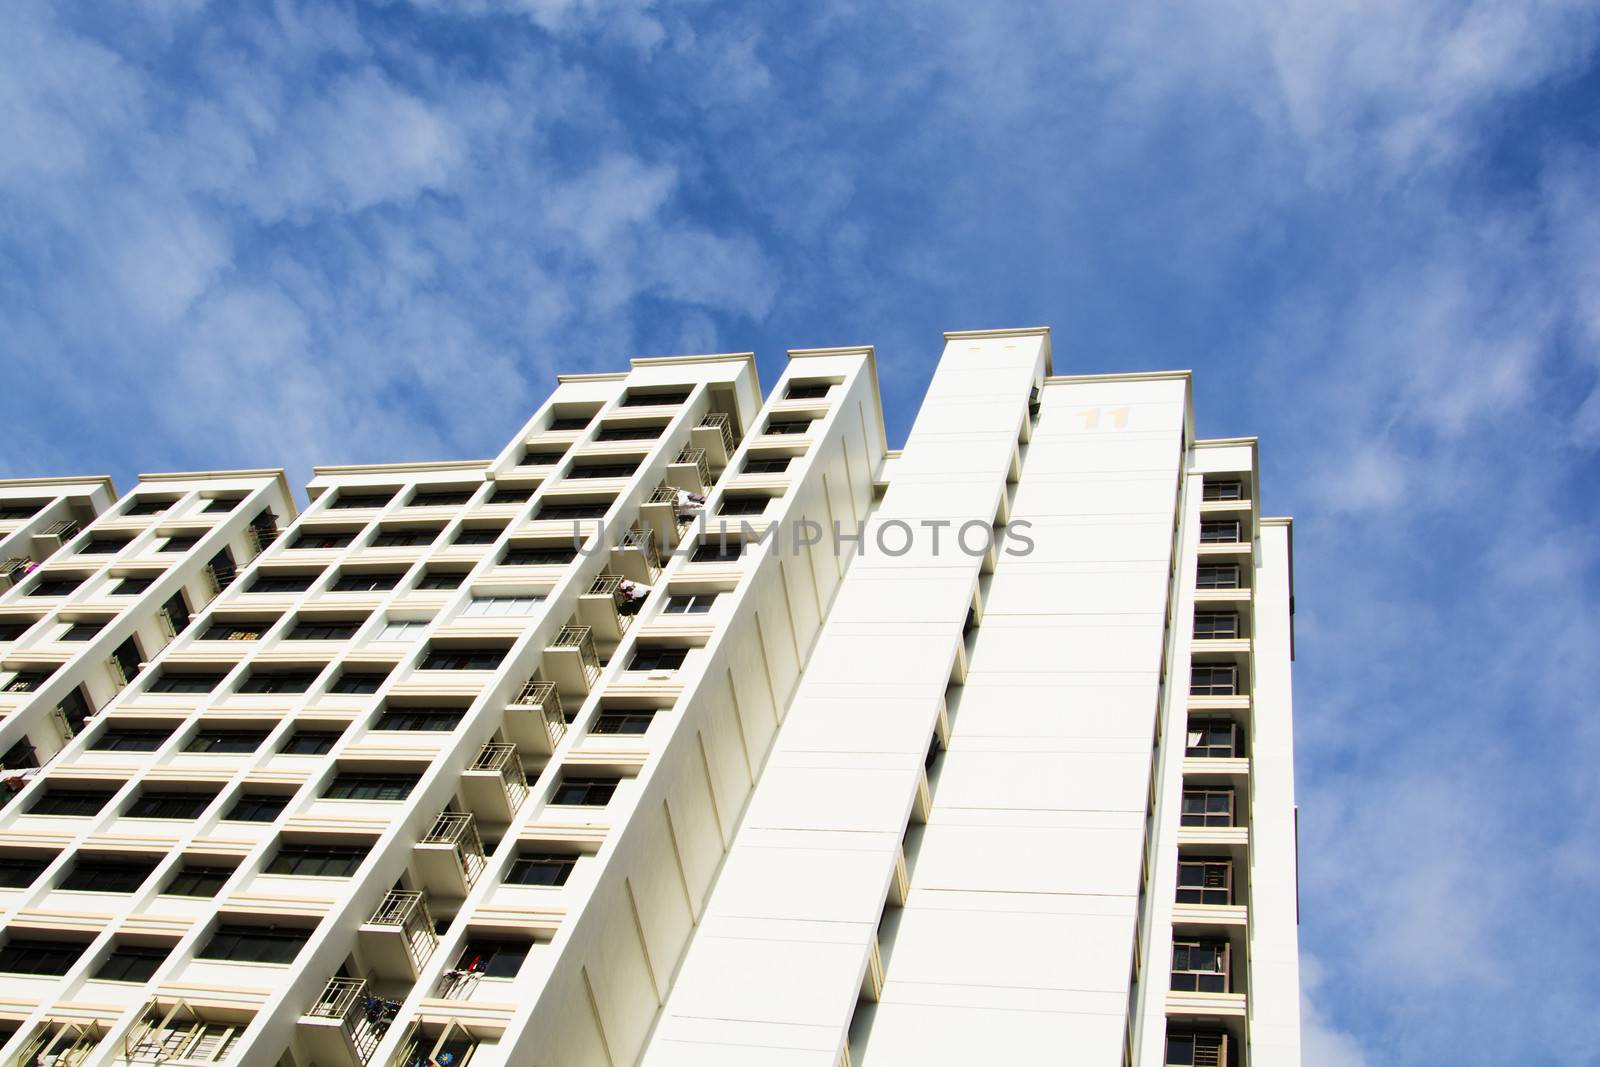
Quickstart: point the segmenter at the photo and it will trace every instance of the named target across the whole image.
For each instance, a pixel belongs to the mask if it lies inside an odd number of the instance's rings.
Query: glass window
[[[1240,589],[1240,567],[1236,564],[1214,565],[1202,564],[1197,567],[1197,587],[1203,589]]]
[[[1242,482],[1235,480],[1230,481],[1209,481],[1204,484],[1202,490],[1202,500],[1207,501],[1238,501],[1244,499]]]
[[[1191,718],[1188,725],[1185,754],[1189,757],[1202,758],[1235,758],[1243,755],[1242,737],[1234,722],[1226,719],[1197,719]]]
[[[715,591],[710,593],[674,594],[667,598],[662,609],[662,614],[702,614],[710,611],[718,595]]]
[[[104,537],[92,537],[83,544],[76,548],[77,552],[83,554],[115,554],[131,542],[127,539],[116,539]]]
[[[57,888],[64,890],[115,893],[133,893],[141,887],[157,864],[155,858],[132,860],[98,858],[91,855],[80,857]]]
[[[173,792],[145,791],[136,798],[124,814],[131,818],[172,819],[195,819],[201,816],[214,798],[215,794],[192,792]]]
[[[1209,520],[1201,522],[1200,531],[1200,542],[1204,544],[1227,543],[1237,543],[1242,540],[1241,525],[1237,520]]]
[[[166,538],[158,547],[157,551],[164,553],[179,553],[187,551],[195,546],[200,538],[200,534],[182,534]]]
[[[215,641],[257,641],[271,624],[266,621],[239,621],[215,620],[200,635],[200,640]]]
[[[289,694],[302,693],[308,690],[320,672],[311,671],[279,672],[254,672],[241,684],[238,691],[245,694]]]
[[[170,895],[200,897],[214,897],[221,889],[233,872],[232,868],[187,864],[180,868],[163,892]]]
[[[223,730],[215,730],[203,729],[196,733],[185,747],[185,752],[196,753],[239,754],[254,752],[265,739],[267,735],[267,731]]]
[[[1185,789],[1183,793],[1180,826],[1219,826],[1226,827],[1234,825],[1233,790],[1207,790]]]
[[[558,887],[564,885],[575,865],[577,856],[569,854],[524,852],[518,855],[508,870],[504,882],[511,884]]]
[[[150,498],[137,498],[125,509],[124,514],[130,516],[149,516],[163,513],[169,509],[175,501]]]
[[[597,734],[629,734],[636,735],[645,733],[653,720],[655,712],[646,710],[633,712],[609,712],[602,714],[596,719],[591,732]]]
[[[730,539],[699,543],[691,555],[691,562],[729,562],[738,561],[742,556],[744,545],[742,541]]]
[[[79,587],[85,579],[81,577],[57,577],[47,576],[40,579],[29,592],[29,596],[47,597],[67,596]]]
[[[1207,905],[1232,905],[1231,861],[1224,859],[1180,859],[1178,873],[1176,896],[1176,903]]]
[[[541,595],[527,595],[523,596],[498,596],[472,597],[461,611],[462,616],[483,617],[525,617],[536,613],[545,598]]]
[[[581,430],[587,427],[593,416],[592,414],[570,417],[554,417],[547,428],[551,432],[561,432]]]
[[[516,975],[528,953],[530,942],[505,941],[474,938],[466,943],[457,961],[456,969],[491,978],[510,978]]]
[[[1197,612],[1194,617],[1193,637],[1197,639],[1236,639],[1239,635],[1239,616],[1234,613]]]
[[[0,949],[0,971],[12,973],[58,976],[66,974],[82,954],[87,945],[53,938],[49,939],[20,938],[12,936]]]
[[[424,573],[418,581],[416,588],[424,590],[452,590],[459,587],[465,576],[464,572],[444,571],[430,571]]]
[[[376,721],[373,728],[377,730],[390,731],[448,732],[455,729],[462,717],[464,708],[387,708]]]
[[[497,484],[488,498],[488,503],[495,504],[505,504],[525,502],[531,498],[535,490],[533,486],[512,484]]]
[[[773,474],[786,472],[791,462],[791,457],[784,456],[780,457],[754,457],[747,459],[744,468],[744,473],[759,474]]]
[[[27,812],[31,814],[73,816],[92,816],[100,811],[113,794],[111,790],[88,790],[50,789],[34,800]]]
[[[402,529],[381,529],[371,541],[371,547],[411,547],[431,544],[437,537],[440,531],[436,528],[431,529],[400,528]]]
[[[1191,665],[1191,673],[1190,694],[1195,695],[1236,695],[1238,691],[1237,686],[1237,669],[1230,665],[1202,665]]]
[[[566,477],[576,479],[628,478],[637,470],[638,463],[610,463],[608,464],[592,464],[574,465],[567,473]]]
[[[577,550],[568,545],[553,547],[510,547],[503,555],[500,561],[500,565],[511,566],[563,565],[576,558]]]
[[[274,822],[287,806],[291,796],[285,794],[245,793],[240,795],[223,819],[230,821]]]
[[[638,392],[630,391],[620,403],[619,407],[666,406],[681,404],[687,400],[689,395],[687,391],[653,392]]]
[[[603,517],[612,505],[610,500],[573,503],[544,503],[534,517],[534,521],[576,520]]]
[[[666,424],[652,424],[648,425],[604,425],[595,436],[595,441],[608,442],[654,440],[659,438]]]
[[[326,530],[310,527],[301,531],[290,547],[296,549],[335,549],[349,546],[353,541],[355,534],[349,531]]]
[[[764,513],[771,498],[764,496],[729,496],[723,498],[718,513],[722,515],[737,516],[747,516],[760,515]]]
[[[529,448],[524,450],[519,465],[530,466],[544,466],[559,463],[566,453],[564,449],[549,449]]]
[[[421,620],[405,620],[389,619],[373,639],[377,641],[390,642],[412,641],[420,639],[427,629],[430,622]]]
[[[504,651],[497,649],[465,649],[431,648],[418,666],[423,670],[459,670],[486,671],[496,669],[504,657]]]
[[[1226,942],[1191,940],[1175,940],[1173,946],[1173,959],[1170,988],[1176,991],[1218,993],[1229,993],[1229,948]]]
[[[359,695],[376,693],[388,677],[387,673],[344,671],[330,688],[330,692],[343,695]]]
[[[31,885],[47,867],[52,858],[41,854],[0,854],[0,887],[11,888],[23,888]]]
[[[353,636],[362,624],[361,620],[352,620],[308,619],[298,619],[285,636],[289,640],[302,640],[325,641],[344,640]]]
[[[359,592],[386,591],[394,588],[402,576],[401,572],[342,572],[329,589],[335,592]]]
[[[419,778],[415,775],[390,774],[348,773],[339,775],[333,779],[323,797],[331,799],[349,799],[387,801],[405,800]]]
[[[279,750],[281,754],[300,755],[322,755],[331,751],[341,735],[342,731],[306,730],[296,730],[285,742]]]
[[[248,592],[265,593],[280,593],[299,592],[308,589],[314,580],[314,575],[264,571],[257,574],[249,588]]]
[[[830,392],[832,386],[828,383],[809,383],[803,382],[791,384],[786,392],[785,399],[792,400],[801,400],[816,399],[824,397]]]
[[[118,943],[92,976],[97,980],[142,983],[149,981],[169,955],[171,946],[166,944],[161,946]]]
[[[63,631],[57,639],[61,641],[87,641],[98,635],[104,629],[105,623],[96,621],[92,622],[77,622],[70,625]]]
[[[171,734],[171,729],[111,727],[101,731],[88,746],[91,751],[131,751],[144,752],[157,750]]]
[[[551,800],[551,804],[582,806],[603,806],[610,801],[620,780],[614,777],[586,776],[566,776],[558,786]]]
[[[809,419],[770,419],[764,432],[768,434],[783,435],[796,435],[806,433],[813,420]]]
[[[408,507],[435,507],[458,506],[466,503],[472,497],[472,489],[446,489],[420,490],[415,493],[407,504]]]
[[[227,513],[233,511],[240,503],[242,498],[219,498],[210,499],[204,509],[204,513]]]
[[[628,667],[629,671],[670,671],[679,669],[686,659],[687,649],[679,648],[642,646],[636,649],[634,656]]]
[[[303,945],[309,940],[311,930],[291,928],[263,927],[223,924],[217,930],[206,945],[197,954],[200,958],[262,963],[291,963]]]
[[[333,509],[348,510],[354,509],[381,508],[387,504],[394,495],[392,491],[378,492],[341,491],[329,506]]]
[[[295,876],[350,877],[355,873],[370,849],[365,845],[319,845],[290,843],[282,845],[266,866],[264,873]]]

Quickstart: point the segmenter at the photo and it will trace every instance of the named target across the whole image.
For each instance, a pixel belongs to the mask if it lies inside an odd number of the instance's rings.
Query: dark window
[[[528,953],[530,942],[504,941],[473,938],[466,943],[457,961],[456,969],[488,977],[510,978],[516,975]]]
[[[333,592],[355,592],[386,591],[394,588],[403,574],[396,572],[342,572],[330,588]]]
[[[320,530],[314,527],[302,529],[290,547],[296,549],[335,549],[349,546],[353,541],[355,533],[348,531]]]
[[[4,946],[0,946],[0,971],[14,973],[59,976],[66,974],[86,949],[86,944],[52,939],[48,940],[11,937]]]
[[[418,780],[418,775],[363,773],[345,773],[334,778],[323,796],[330,799],[350,799],[388,801],[405,800]]]
[[[574,465],[565,476],[574,479],[625,478],[631,476],[638,468],[638,463],[611,463],[600,464]]]
[[[597,734],[627,734],[636,735],[645,733],[653,720],[654,711],[637,711],[635,712],[609,712],[602,714],[596,719],[591,732]]]
[[[1231,1067],[1232,1060],[1229,1052],[1227,1035],[1217,1032],[1185,1032],[1173,1031],[1168,1034],[1166,1048],[1165,1064],[1169,1067]]]
[[[662,608],[663,614],[702,614],[710,611],[717,597],[717,592],[708,593],[680,594],[669,595]]]
[[[149,588],[155,581],[154,577],[141,576],[125,578],[109,591],[113,595],[135,595],[143,592]]]
[[[352,620],[331,620],[299,619],[285,636],[290,640],[343,640],[352,637],[360,627],[362,621]]]
[[[559,432],[582,430],[593,420],[593,414],[581,416],[571,417],[558,417],[553,419],[547,428],[548,431]]]
[[[62,641],[87,641],[98,635],[104,629],[105,623],[96,621],[92,622],[80,622],[72,623],[68,628],[58,639]]]
[[[689,395],[688,391],[656,392],[634,392],[630,391],[620,404],[621,407],[663,406],[680,404],[686,401]]]
[[[423,573],[416,585],[416,589],[429,590],[454,590],[460,586],[465,576],[464,572],[444,571],[434,571],[430,570]]]
[[[75,816],[92,816],[100,811],[113,794],[111,790],[90,790],[50,789],[34,800],[27,812],[31,814]]]
[[[169,537],[158,547],[158,552],[169,553],[178,553],[187,551],[195,546],[200,538],[200,534],[182,534]]]
[[[130,516],[149,516],[163,513],[170,508],[175,501],[146,498],[136,498],[126,509],[123,514]]]
[[[265,873],[301,876],[348,877],[354,874],[369,851],[369,846],[319,845],[291,843],[282,845],[265,867]]]
[[[171,729],[125,728],[109,728],[102,731],[88,747],[94,751],[154,751],[171,735]]]
[[[458,506],[467,502],[472,497],[472,489],[442,489],[441,490],[419,491],[413,495],[407,505],[409,507],[435,507]]]
[[[1203,521],[1200,526],[1200,543],[1205,544],[1228,543],[1236,543],[1242,540],[1241,524],[1237,520],[1219,521],[1221,520]]]
[[[594,437],[596,441],[606,442],[652,440],[659,438],[665,427],[665,423],[651,425],[625,425],[603,426]]]
[[[575,865],[577,856],[569,854],[531,853],[524,852],[518,855],[508,870],[504,881],[509,884],[544,886],[560,886],[565,884]]]
[[[200,640],[215,641],[221,640],[232,641],[257,641],[271,624],[267,621],[242,621],[214,620],[200,635]]]
[[[181,589],[163,604],[162,610],[166,612],[174,630],[180,632],[187,627],[191,619],[191,615],[188,603]]]
[[[1180,826],[1235,826],[1232,789],[1185,789],[1182,795]]]
[[[1240,636],[1239,617],[1235,613],[1211,613],[1195,613],[1193,635],[1197,639],[1234,639]]]
[[[220,926],[207,944],[198,954],[200,958],[262,963],[291,963],[309,938],[311,931],[307,929],[284,929],[273,927],[255,927],[225,924]]]
[[[374,724],[374,729],[388,731],[422,731],[449,732],[459,724],[464,709],[456,708],[401,708],[387,708]]]
[[[330,688],[331,693],[346,695],[363,695],[377,692],[387,678],[389,673],[345,671],[336,680]]]
[[[142,654],[135,636],[131,635],[114,649],[112,657],[115,661],[126,679],[133,679],[140,672],[142,665]]]
[[[461,670],[484,671],[496,669],[504,657],[504,650],[494,649],[465,649],[431,648],[418,666],[423,670]]]
[[[393,497],[393,492],[366,493],[341,491],[331,504],[330,508],[343,510],[370,508],[380,508],[386,505]]]
[[[195,734],[185,747],[185,752],[198,753],[238,754],[254,752],[265,739],[268,734],[264,731],[220,730],[203,729]]]
[[[11,888],[23,888],[31,885],[43,872],[51,861],[50,857],[39,855],[11,854],[0,856],[0,887]]]
[[[52,672],[41,670],[20,670],[13,673],[12,677],[4,686],[4,692],[30,692],[34,691],[47,680]]]
[[[1236,695],[1238,683],[1236,668],[1230,665],[1192,665],[1191,672],[1190,695]]]
[[[101,537],[93,537],[75,550],[83,554],[116,554],[129,543],[129,539],[116,539]]]
[[[765,431],[768,434],[783,435],[794,435],[806,433],[813,420],[809,419],[770,419]]]
[[[67,596],[80,586],[85,579],[81,577],[51,577],[47,575],[34,585],[28,595],[33,596]]]
[[[1229,992],[1229,949],[1226,942],[1191,940],[1175,940],[1173,947],[1173,959],[1171,975],[1171,989],[1177,991],[1219,993]]]
[[[1205,758],[1235,758],[1243,755],[1242,736],[1233,721],[1225,719],[1191,719],[1188,725],[1185,755],[1190,757]]]
[[[789,386],[785,396],[786,400],[804,400],[823,398],[830,392],[832,386],[828,383],[796,383]]]
[[[754,474],[770,474],[783,473],[787,471],[793,457],[784,457],[774,457],[748,458],[744,466],[744,472]]]
[[[162,892],[166,894],[197,897],[213,897],[219,892],[233,872],[233,868],[199,865],[183,865]]]
[[[603,517],[609,509],[611,500],[562,504],[544,503],[534,517],[534,521],[571,520]]]
[[[0,769],[15,770],[36,768],[40,765],[34,747],[25,735],[18,740],[0,756]]]
[[[170,953],[170,946],[140,945],[118,943],[92,976],[97,980],[143,983],[150,980]]]
[[[402,529],[383,529],[378,532],[370,543],[371,547],[402,547],[421,546],[430,544],[438,537],[439,529],[426,529],[404,528]]]
[[[315,575],[264,571],[256,575],[248,591],[260,593],[276,593],[299,592],[308,589],[315,579]]]
[[[764,496],[730,496],[723,499],[718,513],[722,515],[740,516],[749,515],[760,515],[765,511],[771,498]]]
[[[531,498],[535,490],[533,486],[510,484],[497,484],[491,493],[487,502],[493,504],[504,504],[525,502]]]
[[[519,465],[530,466],[544,466],[559,463],[565,454],[565,449],[541,449],[529,448],[524,451]]]
[[[281,814],[288,804],[290,796],[286,794],[244,793],[239,796],[232,807],[223,818],[228,821],[272,822]]]
[[[279,750],[281,754],[304,755],[321,755],[331,751],[341,735],[342,731],[297,730],[287,739]]]
[[[34,502],[30,501],[10,501],[0,504],[0,521],[18,520],[32,517],[49,502],[45,501]]]
[[[75,733],[82,731],[92,711],[80,687],[75,687],[64,694],[58,706]]]
[[[243,499],[241,498],[214,498],[209,501],[204,509],[204,513],[227,513],[233,511]]]
[[[1186,859],[1179,862],[1176,896],[1176,903],[1208,905],[1232,905],[1232,862],[1225,859]]]
[[[1214,565],[1201,564],[1197,569],[1197,587],[1203,589],[1240,589],[1240,567],[1236,564]]]
[[[315,680],[320,671],[301,671],[299,672],[253,672],[243,683],[237,691],[248,694],[289,694],[305,692]]]
[[[94,891],[112,893],[132,893],[139,889],[157,865],[157,859],[121,860],[83,856],[78,859],[72,869],[59,885],[59,889],[77,891]]]
[[[551,800],[552,804],[582,806],[603,806],[611,800],[620,779],[613,777],[567,776],[558,785]]]
[[[34,619],[16,620],[0,621],[0,641],[14,641],[19,639],[38,621]]]
[[[198,819],[214,799],[215,794],[192,792],[169,792],[145,791],[136,798],[124,814],[131,818],[172,819]]]
[[[460,530],[452,543],[460,545],[491,544],[499,538],[504,528],[499,526],[489,527],[465,527]]]
[[[1244,499],[1242,482],[1238,481],[1205,482],[1202,489],[1202,500],[1207,501],[1238,501]]]
[[[668,671],[680,669],[685,660],[688,650],[683,648],[641,646],[637,648],[628,667],[629,671]]]
[[[501,565],[514,566],[558,565],[569,563],[576,558],[576,549],[569,546],[555,547],[511,547],[505,552],[500,561]]]
[[[710,542],[701,542],[695,549],[691,557],[691,562],[728,562],[740,560],[744,546],[743,541],[733,540],[719,540]]]

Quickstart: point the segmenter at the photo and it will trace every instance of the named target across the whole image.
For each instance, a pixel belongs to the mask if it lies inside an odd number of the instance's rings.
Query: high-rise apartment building
[[[1299,1062],[1295,826],[1292,767],[1290,522],[1260,516],[1254,440],[1194,438],[1188,373],[1054,376],[1047,330],[952,333],[904,449],[887,451],[872,349],[798,350],[765,400],[749,354],[636,360],[626,373],[569,375],[494,460],[318,468],[302,513],[276,470],[149,475],[119,500],[103,478],[0,482],[0,746],[10,798],[0,810],[0,1067],[229,1064],[241,1067],[880,1067],[997,1064],[1290,1066]]]

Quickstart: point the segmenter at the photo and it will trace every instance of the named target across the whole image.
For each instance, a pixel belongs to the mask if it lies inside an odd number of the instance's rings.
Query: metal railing
[[[60,520],[44,527],[40,532],[44,535],[51,535],[59,537],[64,541],[76,535],[81,529],[80,525],[74,520]]]
[[[360,1062],[365,1063],[378,1046],[397,1014],[400,1006],[398,1002],[375,996],[369,990],[368,980],[336,977],[331,979],[307,1014],[313,1018],[338,1019]]]
[[[234,581],[237,575],[237,569],[231,566],[209,563],[202,570],[202,574],[210,591],[213,596],[218,595]]]
[[[447,811],[440,814],[433,825],[423,837],[421,844],[441,844],[453,846],[467,885],[472,885],[486,865],[486,858],[481,838],[477,829],[475,815]]]
[[[676,505],[678,491],[674,486],[660,485],[653,489],[649,498],[646,502],[652,504],[663,503]]]
[[[735,444],[730,417],[726,413],[714,412],[704,416],[700,424],[701,427],[716,428],[720,430],[725,452],[731,456],[735,448]]]
[[[705,488],[712,486],[712,479],[706,450],[695,448],[682,449],[673,463],[683,465],[694,465],[697,470],[700,487]]]
[[[541,713],[553,749],[559,743],[566,730],[566,721],[559,693],[553,683],[530,678],[510,703],[512,707],[536,709]]]
[[[430,957],[437,946],[439,939],[423,893],[419,891],[390,890],[385,896],[368,920],[369,925],[397,928],[404,935],[412,961],[419,967]]]
[[[28,572],[28,565],[33,562],[30,558],[18,557],[10,557],[0,562],[0,577],[8,578],[13,584],[21,582]]]
[[[634,527],[626,532],[617,546],[621,549],[636,549],[640,551],[646,563],[648,572],[652,577],[659,572],[661,565],[659,549],[656,543],[654,530]]]
[[[106,666],[116,689],[119,692],[127,686],[130,680],[120,660],[113,656],[107,659]]]
[[[519,807],[528,794],[528,786],[523,767],[517,755],[516,746],[508,743],[486,743],[468,769],[472,771],[497,773],[501,779],[509,802],[513,810]]]
[[[166,642],[170,642],[176,638],[179,631],[169,609],[164,606],[155,613],[156,620]]]
[[[559,631],[548,647],[555,648],[574,648],[578,651],[586,679],[592,682],[600,674],[601,666],[593,637],[592,629],[587,626],[566,626]]]

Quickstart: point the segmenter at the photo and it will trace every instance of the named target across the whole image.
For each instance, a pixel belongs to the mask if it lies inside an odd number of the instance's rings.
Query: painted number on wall
[[[1082,421],[1082,430],[1089,431],[1108,429],[1120,430],[1127,429],[1130,409],[1127,405],[1115,408],[1108,408],[1101,406],[1080,409],[1073,414]]]

